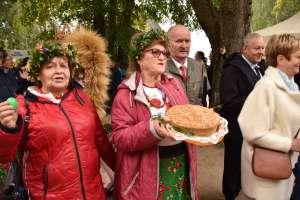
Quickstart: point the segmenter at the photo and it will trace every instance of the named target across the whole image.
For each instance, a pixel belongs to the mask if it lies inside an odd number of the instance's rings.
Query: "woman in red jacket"
[[[187,104],[188,100],[180,83],[176,78],[165,72],[168,55],[168,45],[163,32],[156,30],[152,30],[138,35],[133,39],[130,51],[130,65],[128,78],[124,81],[120,85],[112,106],[112,126],[113,130],[112,134],[113,142],[117,150],[117,158],[115,176],[115,199],[120,200],[134,200],[179,199],[183,200],[188,199],[198,199],[197,184],[196,161],[196,146],[180,141],[176,141],[170,137],[170,133],[164,126],[160,124],[156,118],[164,115],[168,107],[178,104]]]
[[[23,175],[25,184],[29,192],[31,199],[38,200],[42,199],[55,200],[78,199],[83,200],[102,199],[106,199],[99,170],[100,166],[100,157],[112,168],[114,168],[114,152],[112,147],[109,143],[93,104],[85,92],[81,89],[79,89],[70,84],[70,76],[73,62],[75,58],[75,51],[73,45],[64,45],[60,43],[52,41],[43,43],[40,47],[31,52],[29,74],[37,84],[37,86],[29,88],[25,97],[21,96],[17,97],[19,107],[15,111],[7,101],[0,103],[0,162],[5,163],[14,159],[18,150],[18,145],[21,143],[24,124],[24,118],[26,111],[25,102],[25,98],[29,100],[30,121],[23,159]]]

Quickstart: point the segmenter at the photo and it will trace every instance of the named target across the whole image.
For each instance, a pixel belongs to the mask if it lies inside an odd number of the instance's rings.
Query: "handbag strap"
[[[299,128],[294,138],[297,138],[298,134],[299,134],[300,128]]]
[[[24,120],[24,125],[22,138],[20,146],[21,161],[25,150],[26,143],[28,139],[28,130],[30,119],[30,118],[29,101],[27,97],[26,96],[25,94],[24,98],[25,102],[26,112]]]

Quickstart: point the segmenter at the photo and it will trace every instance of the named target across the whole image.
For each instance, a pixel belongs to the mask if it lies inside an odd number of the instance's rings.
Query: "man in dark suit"
[[[264,74],[265,66],[260,66],[264,52],[265,45],[262,36],[256,33],[250,33],[245,37],[241,53],[235,53],[229,56],[224,63],[220,89],[220,98],[222,106],[220,115],[228,120],[229,133],[224,137],[225,151],[224,162],[223,185],[223,193],[226,200],[234,200],[239,194],[241,187],[241,149],[243,140],[240,128],[237,121],[238,116],[247,97],[254,87],[256,83],[261,77]]]
[[[186,91],[186,93],[189,99],[190,103],[195,104],[202,105],[202,101],[204,97],[203,90],[204,77],[207,77],[206,69],[204,64],[202,64],[191,58],[187,58],[190,50],[191,40],[190,32],[186,26],[180,25],[176,25],[171,27],[168,31],[167,35],[170,43],[170,52],[171,56],[167,63],[167,67],[168,71],[180,80],[182,84]]]
[[[3,64],[0,68],[0,102],[7,100],[8,97],[14,97],[19,94],[21,94],[27,83],[26,76],[27,73],[23,71],[24,72],[22,72],[17,69],[13,68],[13,60],[12,56],[7,54],[8,53],[4,53],[3,60]]]

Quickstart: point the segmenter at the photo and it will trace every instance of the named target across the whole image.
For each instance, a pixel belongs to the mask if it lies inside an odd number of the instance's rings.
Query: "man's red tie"
[[[180,65],[181,76],[182,74],[182,78],[185,82],[187,79],[187,71],[186,66],[182,65],[181,67]]]

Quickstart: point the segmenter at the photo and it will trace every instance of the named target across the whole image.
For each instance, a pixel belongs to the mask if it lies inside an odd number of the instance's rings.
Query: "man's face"
[[[180,62],[184,62],[185,60],[188,56],[190,49],[191,40],[190,37],[190,33],[188,29],[184,27],[174,27],[168,35],[170,43],[170,53],[173,58]]]
[[[11,56],[7,56],[4,60],[3,65],[4,68],[9,69],[13,68],[13,58]]]
[[[249,40],[247,44],[243,47],[243,54],[251,63],[256,64],[260,62],[261,61],[264,54],[265,49],[265,45],[262,37],[257,37],[259,38],[253,38]]]

